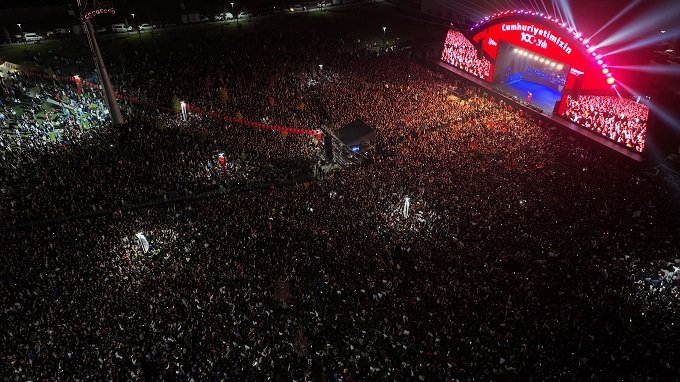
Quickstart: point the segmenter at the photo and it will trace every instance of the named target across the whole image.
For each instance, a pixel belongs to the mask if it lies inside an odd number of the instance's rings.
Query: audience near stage
[[[567,71],[547,70],[549,69],[543,70],[533,67],[529,67],[524,75],[523,74],[523,79],[530,81],[549,84],[559,90],[561,90],[566,84]]]
[[[578,125],[588,128],[632,149],[642,153],[645,146],[646,133],[649,111],[649,107],[641,102],[628,98],[613,96],[581,96],[576,100],[568,94],[567,99],[567,107],[563,115]]]
[[[167,60],[182,54],[150,50],[139,54],[139,69],[110,64],[122,92],[168,105],[173,94],[207,110],[293,127],[314,127],[323,121],[331,130],[358,117],[378,129],[378,142],[374,162],[311,178],[308,171],[323,152],[314,137],[287,135],[223,124],[194,113],[185,122],[176,114],[122,105],[129,120],[125,129],[91,129],[68,145],[48,145],[41,150],[6,151],[0,166],[1,222],[100,211],[101,215],[0,233],[0,323],[0,374],[7,380],[236,380],[313,381],[674,380],[680,378],[680,352],[677,347],[679,294],[671,265],[679,263],[678,202],[664,188],[625,163],[549,131],[525,114],[471,86],[457,83],[457,90],[470,96],[464,101],[448,94],[452,81],[402,54],[370,55],[323,39],[299,50],[296,38],[276,38],[253,31],[239,38],[240,55],[195,47],[193,60]],[[174,195],[194,195],[235,185],[243,188],[219,198],[163,203]],[[306,50],[329,59],[320,71]],[[140,232],[151,246],[146,253],[136,244]],[[265,64],[271,55],[288,68]],[[410,199],[410,216],[403,215],[404,198]],[[148,208],[125,208],[146,200]],[[308,182],[289,183],[302,175]]]
[[[475,76],[486,80],[490,74],[491,63],[485,58],[478,58],[477,51],[472,43],[461,33],[451,29],[448,32],[442,53],[441,60],[467,72]]]

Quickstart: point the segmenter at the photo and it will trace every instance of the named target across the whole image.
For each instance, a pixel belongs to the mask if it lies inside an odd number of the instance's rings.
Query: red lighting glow
[[[615,81],[616,80],[612,77],[608,77],[606,81],[608,83],[606,84],[613,85]]]

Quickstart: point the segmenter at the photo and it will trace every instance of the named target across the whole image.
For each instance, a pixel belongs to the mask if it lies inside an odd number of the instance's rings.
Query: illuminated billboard
[[[441,60],[476,77],[495,85],[495,89],[512,95],[528,103],[545,114],[555,113],[580,126],[599,133],[617,143],[639,152],[644,151],[649,108],[639,101],[623,98],[616,92],[616,81],[604,58],[580,32],[572,29],[565,23],[553,17],[532,11],[515,10],[502,12],[485,18],[465,32],[449,29],[442,52]]]

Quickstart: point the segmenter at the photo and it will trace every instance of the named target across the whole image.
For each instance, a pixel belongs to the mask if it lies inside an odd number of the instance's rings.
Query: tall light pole
[[[135,13],[131,13],[131,15],[133,18],[133,28],[137,29],[138,34],[139,32],[139,28],[137,28],[135,17]]]
[[[99,73],[103,95],[108,107],[111,118],[114,125],[122,125],[124,122],[118,105],[115,96],[102,56],[98,46],[93,26],[92,27],[91,18],[98,14],[105,13],[116,13],[112,7],[100,9],[84,9],[82,5],[82,0],[77,0],[78,7],[80,14],[82,24],[88,40],[92,56]]]
[[[229,3],[231,4],[232,14],[236,20],[238,25],[239,20],[238,22],[238,15],[235,13],[234,8],[234,2]]]
[[[23,35],[22,25],[21,23],[17,23],[18,26],[20,30],[20,35],[22,40],[24,40],[24,44],[26,43],[25,39]]]
[[[388,27],[384,26],[382,27],[383,33],[383,47],[386,43],[386,28]]]

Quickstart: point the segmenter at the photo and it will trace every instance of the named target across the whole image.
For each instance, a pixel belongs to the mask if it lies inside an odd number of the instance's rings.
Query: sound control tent
[[[360,118],[350,123],[341,127],[337,132],[337,136],[344,145],[353,149],[357,147],[362,151],[368,143],[375,139],[376,134],[376,130],[369,126],[363,121]]]

